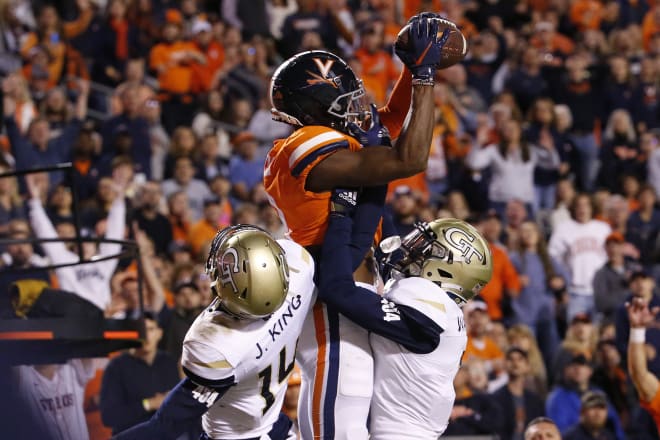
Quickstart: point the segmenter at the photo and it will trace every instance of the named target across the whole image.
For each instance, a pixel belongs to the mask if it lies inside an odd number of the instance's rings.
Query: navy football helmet
[[[299,53],[284,62],[273,74],[270,90],[273,119],[296,126],[317,125],[328,126],[346,133],[346,127],[349,122],[362,123],[370,114],[363,85],[345,61],[330,52],[317,50]]]

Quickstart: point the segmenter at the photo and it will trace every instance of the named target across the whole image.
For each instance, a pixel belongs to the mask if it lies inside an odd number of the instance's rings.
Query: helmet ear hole
[[[447,278],[453,278],[453,275],[450,273],[439,268],[437,270],[439,275],[442,277]]]

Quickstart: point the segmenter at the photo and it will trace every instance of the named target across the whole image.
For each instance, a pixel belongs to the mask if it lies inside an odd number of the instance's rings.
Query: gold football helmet
[[[206,272],[210,277],[212,290],[217,295],[220,306],[228,313],[239,318],[255,319],[269,316],[282,305],[288,292],[289,284],[289,272],[284,250],[265,230],[253,225],[235,225],[219,231],[214,238],[206,263]]]
[[[488,244],[475,228],[462,220],[451,218],[447,219],[437,219],[428,223],[417,222],[414,230],[393,246],[391,241],[380,248],[390,253],[386,258],[385,264],[404,277],[418,276],[434,282],[454,296],[457,303],[468,301],[478,294],[490,280],[492,275],[492,255]],[[390,249],[386,249],[389,244]]]

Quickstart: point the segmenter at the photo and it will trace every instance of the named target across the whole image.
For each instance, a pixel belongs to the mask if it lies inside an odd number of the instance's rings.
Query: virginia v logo
[[[318,58],[313,58],[313,60],[317,66],[319,71],[321,75],[315,73],[308,70],[305,71],[313,78],[311,79],[307,79],[307,83],[311,85],[322,83],[326,83],[337,89],[340,84],[340,79],[338,75],[333,78],[327,78],[334,63],[334,60],[330,59],[325,60],[325,63]]]
[[[313,58],[313,60],[321,73],[322,77],[327,79],[333,64],[334,64],[334,60],[330,59],[325,60],[325,62],[323,62],[318,58]]]
[[[461,253],[467,263],[470,264],[472,256],[476,256],[479,261],[484,261],[484,255],[479,252],[471,243],[475,241],[475,237],[456,227],[448,228],[444,233],[448,242],[461,251]]]

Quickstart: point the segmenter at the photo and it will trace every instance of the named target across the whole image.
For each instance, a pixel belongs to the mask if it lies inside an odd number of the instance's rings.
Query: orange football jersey
[[[362,147],[357,140],[340,132],[324,126],[306,126],[299,129],[286,139],[275,141],[273,148],[268,152],[264,172],[264,185],[271,203],[275,206],[289,231],[291,239],[303,246],[316,245],[321,244],[326,230],[329,211],[330,192],[316,193],[305,190],[306,178],[312,168],[324,158],[340,149],[347,148],[355,152]]]

